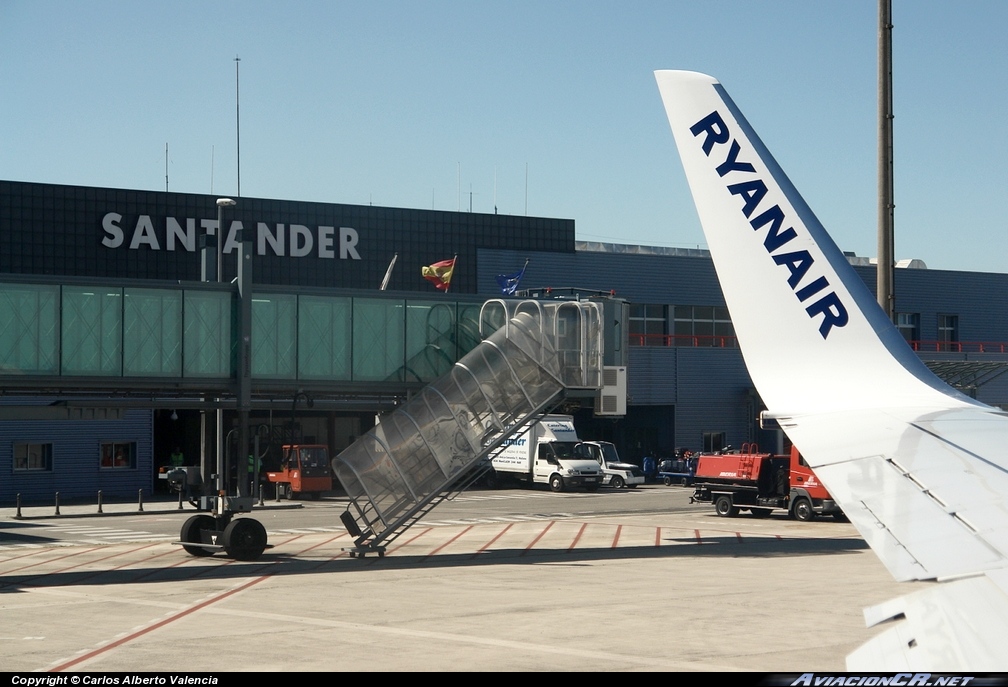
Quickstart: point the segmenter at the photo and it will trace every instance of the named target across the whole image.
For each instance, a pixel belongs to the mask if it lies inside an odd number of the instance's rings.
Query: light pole
[[[222,275],[221,271],[222,265],[222,253],[224,245],[224,234],[223,211],[225,207],[231,207],[236,205],[236,201],[230,198],[218,198],[216,202],[218,209],[217,240],[217,263],[216,280],[219,284],[222,280]]]
[[[218,497],[216,501],[217,515],[222,515],[224,511],[225,472],[224,449],[223,414],[220,405],[221,400],[218,396],[217,402],[216,415],[217,472],[217,485]],[[236,201],[230,198],[218,198],[216,202],[218,209],[217,240],[216,280],[219,284],[222,280],[222,253],[224,245],[224,229],[223,214],[224,208],[236,205]]]

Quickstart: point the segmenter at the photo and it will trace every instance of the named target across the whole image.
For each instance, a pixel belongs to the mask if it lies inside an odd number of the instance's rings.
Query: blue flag
[[[520,281],[523,276],[528,264],[528,260],[526,260],[525,265],[518,271],[512,274],[504,274],[496,276],[496,280],[501,289],[502,295],[514,295],[516,291]]]

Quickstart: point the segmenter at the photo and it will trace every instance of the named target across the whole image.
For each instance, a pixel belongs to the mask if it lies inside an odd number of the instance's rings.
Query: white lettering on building
[[[217,236],[217,220],[206,219],[166,217],[163,222],[155,222],[150,215],[139,215],[133,224],[124,224],[121,213],[107,212],[102,219],[102,228],[105,234],[101,241],[103,246],[112,249],[128,246],[129,251],[142,249],[195,252],[199,250],[198,233],[202,231],[211,236]],[[256,254],[295,257],[316,257],[326,259],[361,260],[357,247],[359,236],[355,228],[339,227],[325,226],[313,228],[304,225],[279,223],[272,225],[257,221],[254,244]],[[242,221],[230,221],[224,234],[223,254],[229,254],[239,250],[238,234],[243,228]]]

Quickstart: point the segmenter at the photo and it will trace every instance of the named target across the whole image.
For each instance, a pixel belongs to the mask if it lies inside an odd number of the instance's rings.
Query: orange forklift
[[[276,484],[277,497],[289,500],[306,496],[317,501],[323,492],[332,490],[332,476],[329,463],[327,446],[323,445],[294,444],[282,446],[282,454],[279,471],[266,471],[266,477],[269,482]]]

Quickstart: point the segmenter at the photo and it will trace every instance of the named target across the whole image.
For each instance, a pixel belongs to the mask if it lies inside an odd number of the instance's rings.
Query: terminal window
[[[126,469],[135,467],[136,444],[133,442],[105,442],[101,444],[100,455],[100,467],[103,469]]]
[[[632,345],[651,346],[668,346],[667,309],[665,305],[655,304],[631,304],[629,310],[629,341]]]
[[[920,317],[919,313],[904,313],[896,313],[896,320],[897,328],[909,344],[913,344],[920,341]]]
[[[717,453],[726,448],[726,432],[711,432],[707,431],[702,433],[702,440],[703,444],[702,453]]]
[[[673,345],[697,347],[734,347],[736,344],[733,326],[726,306],[685,306],[677,305],[674,309],[673,336]]]
[[[939,350],[946,351],[955,351],[959,350],[959,346],[958,315],[947,315],[939,314],[937,324],[937,332],[939,344]]]
[[[52,444],[46,443],[15,443],[13,447],[14,471],[50,471],[52,467]]]

